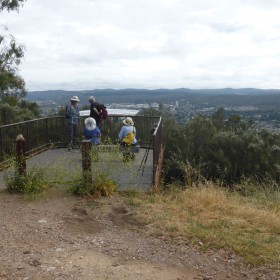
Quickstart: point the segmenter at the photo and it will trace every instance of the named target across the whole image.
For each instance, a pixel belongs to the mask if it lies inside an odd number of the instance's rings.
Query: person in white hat
[[[77,140],[78,128],[80,121],[80,114],[78,105],[79,99],[77,96],[73,96],[70,100],[70,105],[69,103],[66,107],[66,118],[67,118],[69,123],[70,137],[70,143],[68,147],[69,151],[72,147],[73,148],[77,147]]]
[[[101,134],[100,129],[96,126],[96,122],[94,118],[93,118],[90,117],[85,119],[85,127],[83,131],[83,134],[86,140],[90,140],[92,144],[98,145],[99,143],[100,145],[100,138]]]
[[[125,161],[129,161],[129,159],[134,159],[135,157],[134,153],[132,153],[131,148],[131,146],[133,146],[137,145],[136,132],[136,128],[134,127],[134,123],[131,117],[128,117],[123,120],[124,127],[123,125],[119,133],[118,138],[120,142],[121,147],[123,147],[123,160]]]

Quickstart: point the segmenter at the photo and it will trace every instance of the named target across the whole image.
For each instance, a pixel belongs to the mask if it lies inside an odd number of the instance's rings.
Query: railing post
[[[3,160],[4,152],[3,140],[2,135],[2,130],[0,127],[0,162]]]
[[[23,175],[26,174],[26,166],[25,149],[25,140],[22,134],[19,134],[16,138],[16,164],[17,170],[19,175]]]
[[[49,141],[48,132],[48,126],[49,128],[48,123],[48,118],[46,118],[45,120],[45,124],[46,128],[45,126],[46,138],[46,143],[50,142]]]
[[[92,144],[91,141],[83,140],[82,143],[82,166],[84,182],[85,184],[90,183],[92,183],[91,163],[91,148]]]

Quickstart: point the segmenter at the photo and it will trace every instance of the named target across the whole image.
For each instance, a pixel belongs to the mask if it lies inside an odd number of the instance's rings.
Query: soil
[[[0,191],[0,217],[1,221],[0,238],[0,279],[20,279],[24,280],[39,279],[79,279],[83,280],[96,279],[140,279],[144,280],[153,279],[173,280],[194,279],[203,280],[218,279],[280,279],[274,270],[267,268],[253,268],[243,263],[241,258],[230,252],[224,250],[203,252],[199,251],[199,243],[197,246],[191,245],[185,240],[150,236],[146,231],[145,226],[136,222],[134,218],[134,210],[125,205],[121,194],[102,198],[92,201],[85,201],[79,198],[64,194],[55,194],[36,200],[24,200],[22,196]]]

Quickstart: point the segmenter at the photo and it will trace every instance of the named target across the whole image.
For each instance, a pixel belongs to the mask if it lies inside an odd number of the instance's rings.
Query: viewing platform
[[[101,124],[102,139],[102,143],[99,148],[92,146],[92,149],[98,149],[98,158],[92,155],[91,164],[93,179],[95,174],[102,174],[113,180],[117,185],[119,190],[123,190],[132,189],[140,191],[150,191],[156,188],[160,177],[161,168],[162,148],[162,126],[160,117],[133,116],[134,121],[137,133],[136,137],[140,145],[140,151],[135,154],[135,159],[127,162],[123,162],[123,155],[117,143],[117,135],[122,125],[122,121],[126,116],[116,116],[111,116]],[[15,140],[18,134],[22,134],[25,139],[25,153],[27,157],[27,170],[36,167],[43,170],[44,175],[49,183],[67,185],[81,175],[83,171],[82,166],[82,153],[81,148],[68,150],[67,148],[69,135],[68,132],[67,120],[63,117],[49,117],[0,127],[0,166],[2,170],[0,176],[0,188],[4,187],[4,177],[9,169],[5,169],[6,159],[10,157],[15,157]],[[83,139],[80,131],[79,140],[81,145]],[[84,121],[82,117],[81,124],[82,129]]]

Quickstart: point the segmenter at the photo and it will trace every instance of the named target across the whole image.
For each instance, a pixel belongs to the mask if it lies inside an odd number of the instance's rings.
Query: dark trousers
[[[70,138],[70,144],[75,145],[77,145],[78,140],[77,136],[78,132],[78,125],[76,124],[71,124],[70,122],[69,126]]]

